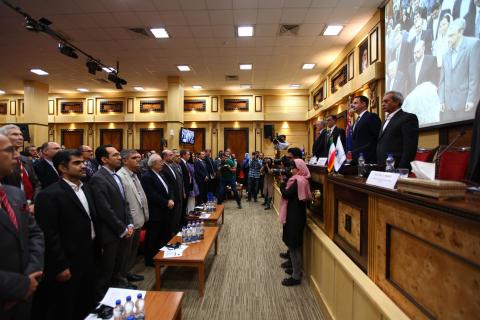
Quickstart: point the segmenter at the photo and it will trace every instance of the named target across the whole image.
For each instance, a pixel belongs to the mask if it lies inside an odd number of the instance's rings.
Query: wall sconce
[[[170,129],[170,136],[173,137],[174,135],[174,130],[172,129]]]
[[[217,129],[212,129],[212,133],[213,135],[217,134]]]

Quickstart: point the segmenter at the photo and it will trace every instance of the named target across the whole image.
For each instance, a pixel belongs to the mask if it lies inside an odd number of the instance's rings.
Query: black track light
[[[33,32],[38,32],[40,31],[38,25],[38,23],[34,20],[31,19],[27,17],[25,17],[25,28],[30,31]]]
[[[116,89],[120,89],[119,90],[123,89],[123,86],[118,82],[116,82],[115,85]]]
[[[127,83],[127,81],[123,79],[118,77],[118,75],[114,72],[110,72],[108,75],[108,80],[114,83],[117,89],[123,89],[122,85],[126,85]]]
[[[101,71],[102,69],[98,63],[96,61],[89,59],[88,61],[87,59],[86,65],[90,74],[95,75],[97,71]]]
[[[69,57],[76,59],[78,58],[78,56],[74,49],[71,47],[70,47],[63,43],[59,43],[59,45],[58,46],[61,53]]]

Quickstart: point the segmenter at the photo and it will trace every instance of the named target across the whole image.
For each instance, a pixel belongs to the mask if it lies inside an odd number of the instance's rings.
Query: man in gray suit
[[[125,191],[125,195],[126,199],[129,204],[130,211],[133,220],[134,230],[132,237],[127,246],[127,252],[126,257],[122,271],[122,276],[126,277],[128,281],[141,281],[145,278],[141,275],[128,273],[134,266],[140,239],[140,232],[145,223],[148,221],[149,213],[147,199],[137,174],[140,170],[141,155],[135,150],[129,149],[120,151],[123,167],[117,172],[122,181]]]
[[[129,283],[121,275],[121,270],[126,254],[129,238],[133,235],[134,229],[133,221],[128,204],[125,197],[125,190],[120,178],[115,172],[121,165],[121,160],[120,153],[111,145],[102,145],[95,150],[95,155],[97,160],[101,167],[90,180],[97,212],[100,233],[101,245],[103,252],[101,260],[101,266],[100,275],[96,285],[97,298],[102,298],[109,286],[113,285],[126,288],[137,288]]]
[[[44,264],[44,240],[43,233],[27,210],[27,205],[24,193],[17,187],[0,184],[0,320],[30,320],[31,297],[37,288],[39,279],[41,278]],[[5,135],[0,134],[0,179],[10,174],[17,162],[14,155],[19,156],[14,147]]]
[[[460,18],[453,21],[450,25],[447,33],[449,49],[444,56],[439,87],[440,108],[441,112],[440,119],[444,121],[473,118],[474,111],[474,107],[479,100],[480,94],[480,39],[462,36],[465,29],[465,20]]]

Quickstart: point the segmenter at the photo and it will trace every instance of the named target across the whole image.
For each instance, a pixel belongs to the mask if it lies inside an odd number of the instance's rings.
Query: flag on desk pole
[[[335,145],[332,139],[329,139],[329,143],[328,160],[328,171],[329,173],[333,170],[334,166],[336,150]]]
[[[346,155],[344,150],[343,145],[340,138],[337,139],[336,150],[335,148],[336,154],[334,160],[334,167],[336,172],[338,172],[340,169],[342,165],[346,160]]]

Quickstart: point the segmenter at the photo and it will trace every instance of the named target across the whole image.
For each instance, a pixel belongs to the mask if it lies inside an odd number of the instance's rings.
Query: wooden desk
[[[189,220],[197,220],[204,221],[205,224],[209,226],[217,226],[220,216],[222,219],[222,224],[224,224],[224,205],[222,204],[217,204],[216,207],[215,211],[211,213],[210,217],[207,219],[193,218],[189,218]]]
[[[199,294],[203,298],[205,285],[205,264],[208,253],[214,242],[215,244],[215,255],[217,254],[218,244],[218,237],[219,227],[205,227],[204,240],[198,243],[188,244],[188,248],[183,252],[183,256],[171,258],[163,258],[163,251],[159,251],[153,259],[154,261],[156,272],[156,282],[155,289],[160,291],[161,283],[161,265],[171,266],[190,267],[198,268]],[[176,236],[171,239],[169,243],[181,242],[181,237]]]
[[[145,315],[146,319],[171,320],[181,320],[182,314],[181,310],[182,308],[181,303],[183,298],[184,292],[169,292],[147,291],[145,298]]]

